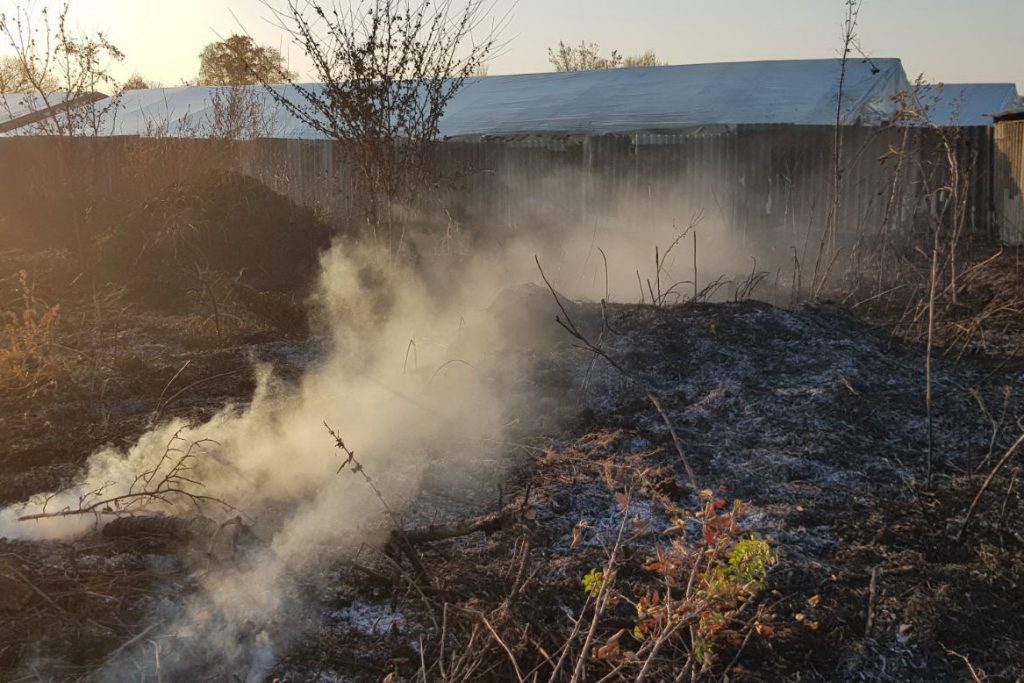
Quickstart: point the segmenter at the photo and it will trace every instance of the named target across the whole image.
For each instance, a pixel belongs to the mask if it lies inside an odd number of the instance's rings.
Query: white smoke
[[[512,328],[487,310],[500,291],[518,282],[541,282],[532,258],[539,251],[535,234],[486,249],[481,249],[456,271],[459,282],[439,289],[414,268],[339,244],[324,255],[314,309],[331,347],[296,384],[280,381],[269,366],[256,368],[257,390],[249,403],[225,407],[203,424],[169,421],[144,434],[128,452],[110,447],[92,455],[77,487],[0,511],[0,535],[15,538],[53,539],[78,537],[106,521],[109,515],[67,515],[25,522],[19,516],[79,508],[126,495],[159,481],[189,448],[194,448],[181,487],[207,498],[201,511],[218,520],[233,517],[236,508],[265,545],[240,563],[203,573],[202,590],[160,616],[179,645],[163,656],[164,675],[178,667],[182,676],[200,660],[234,662],[256,680],[290,638],[299,635],[303,602],[296,587],[300,578],[316,574],[328,562],[383,538],[393,521],[388,515],[409,513],[427,482],[468,499],[490,490],[506,473],[500,445],[506,421],[529,418],[515,413],[530,403],[515,396],[487,370],[501,364],[506,378],[517,358],[513,346],[558,332],[551,303],[538,316],[517,318]],[[663,250],[689,226],[694,210],[672,220],[662,217],[639,234],[619,228],[638,211],[636,202],[623,200],[617,215],[604,216],[599,224],[580,226],[540,246],[540,259],[553,283],[569,296],[635,302],[654,273],[655,246]],[[735,272],[747,267],[748,257],[740,251],[706,247],[697,253],[701,277],[708,278],[727,266]],[[337,429],[379,489],[390,511],[361,477],[337,470],[343,461],[323,423]],[[686,239],[665,269],[663,288],[692,276],[693,244]],[[196,514],[192,498],[167,494],[159,499],[138,499],[151,513]],[[108,678],[130,677],[130,650],[106,672]],[[700,226],[706,245],[722,244],[722,235],[708,242],[708,233],[727,230],[720,222],[708,221]]]

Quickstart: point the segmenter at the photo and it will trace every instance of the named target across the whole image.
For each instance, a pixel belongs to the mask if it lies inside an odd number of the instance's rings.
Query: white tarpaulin
[[[40,115],[52,110],[58,112],[78,108],[108,98],[100,93],[86,93],[70,94],[66,92],[42,93],[0,93],[0,132],[12,128],[19,134],[41,134],[54,131]],[[33,121],[26,123],[18,120],[29,117]]]
[[[702,125],[772,124],[834,125],[836,121],[841,63],[838,59],[821,60],[769,61],[670,66],[578,72],[479,77],[469,79],[449,104],[440,123],[441,137],[538,134],[591,134],[679,130]],[[132,91],[124,95],[110,129],[114,135],[197,135],[214,117],[215,88],[194,87]],[[899,59],[859,60],[849,61],[839,117],[841,123],[875,125],[889,120],[897,108],[894,95],[910,88]],[[321,138],[317,132],[299,123],[258,87],[251,94],[264,100],[269,122],[266,135],[273,137]],[[277,87],[293,101],[301,101],[289,86]]]
[[[942,126],[985,126],[993,124],[993,115],[1015,108],[1020,102],[1015,84],[1009,83],[984,84],[948,84],[922,87],[917,94],[919,104],[926,110],[928,122]]]
[[[592,134],[681,129],[700,125],[763,124],[835,125],[840,73],[840,60],[810,60],[727,63],[495,77],[481,79],[469,85],[451,103],[442,122],[442,132],[448,136],[491,134],[554,133]],[[878,124],[895,113],[894,94],[909,87],[901,63],[897,59],[849,62],[840,117],[841,124]]]
[[[26,96],[22,94],[4,94],[0,93],[0,124],[8,122],[21,117],[34,111],[25,101]]]
[[[70,97],[65,93],[49,93],[45,96],[34,94],[16,93],[12,94],[0,94],[0,124],[4,123],[41,111],[45,111],[48,106],[57,107],[68,102]]]

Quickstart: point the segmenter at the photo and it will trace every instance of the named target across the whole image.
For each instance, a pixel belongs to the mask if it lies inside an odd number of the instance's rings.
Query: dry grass
[[[13,292],[15,298],[4,306],[2,335],[0,335],[0,383],[17,391],[30,391],[45,381],[54,366],[52,347],[54,333],[60,314],[60,304],[49,304],[38,297],[34,284],[25,270],[21,270],[5,282]]]

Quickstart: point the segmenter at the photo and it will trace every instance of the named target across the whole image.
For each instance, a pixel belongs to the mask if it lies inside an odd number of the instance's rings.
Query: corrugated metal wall
[[[588,227],[642,232],[656,223],[686,223],[700,210],[709,221],[732,230],[703,230],[702,237],[752,242],[761,248],[788,250],[818,237],[828,214],[833,181],[832,154],[836,129],[828,126],[707,126],[678,134],[643,134],[569,138],[545,137],[451,141],[438,145],[436,164],[441,182],[422,194],[421,205],[408,210],[413,219],[433,224],[454,220],[469,229],[482,221],[507,231]],[[837,220],[837,242],[848,242],[866,235],[894,235],[932,226],[951,188],[948,151],[969,181],[966,186],[968,229],[981,238],[1021,239],[1020,184],[1024,171],[1020,125],[1001,125],[995,158],[988,128],[961,128],[952,134],[917,128],[841,127],[843,193]],[[66,183],[89,177],[94,187],[133,188],[146,176],[165,183],[211,167],[236,169],[259,178],[300,203],[339,220],[358,220],[358,205],[348,180],[343,146],[327,141],[261,140],[227,143],[221,141],[129,138],[65,140],[35,139],[0,139],[0,177],[15,179],[9,192],[42,191],[50,178]],[[992,197],[999,197],[997,217]]]
[[[1006,244],[1024,245],[1024,120],[998,122],[995,127],[994,140],[995,157],[993,165],[993,176],[996,184],[995,205],[1001,240]]]
[[[833,179],[832,159],[835,131],[833,127],[783,126],[708,127],[681,134],[644,134],[573,138],[536,138],[509,140],[450,141],[439,147],[437,165],[447,182],[429,192],[420,210],[427,221],[449,213],[466,222],[499,216],[507,228],[586,224],[612,218],[624,229],[638,230],[654,221],[687,221],[697,210],[716,221],[738,228],[744,238],[761,242],[766,237],[790,245],[820,231],[828,213]],[[841,129],[843,190],[836,223],[841,242],[873,232],[902,232],[933,219],[950,190],[947,143],[966,179],[968,228],[982,238],[994,237],[992,155],[988,128],[963,128],[943,138],[930,129],[846,127]],[[345,191],[343,153],[331,142],[293,141],[255,141],[245,169],[300,202],[341,218],[356,210],[351,193]]]

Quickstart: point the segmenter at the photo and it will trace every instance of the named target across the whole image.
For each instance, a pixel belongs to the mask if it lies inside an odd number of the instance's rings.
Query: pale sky
[[[519,0],[511,11],[505,51],[489,65],[490,74],[549,71],[545,50],[562,40],[573,43],[597,41],[606,52],[614,48],[626,54],[653,48],[661,59],[672,64],[769,59],[823,58],[837,56],[844,0]],[[872,57],[901,57],[911,81],[922,71],[931,82],[1016,82],[1024,92],[1024,0],[864,0],[860,31],[862,48]],[[293,69],[305,74],[305,60],[267,20],[268,11],[259,0],[71,0],[74,26],[87,30],[104,30],[127,56],[119,75],[137,71],[145,77],[171,86],[197,74],[199,53],[204,45],[238,30],[238,21],[259,42],[279,47],[288,55]],[[30,3],[37,7],[55,0],[0,0],[0,8],[8,10],[16,3]]]

